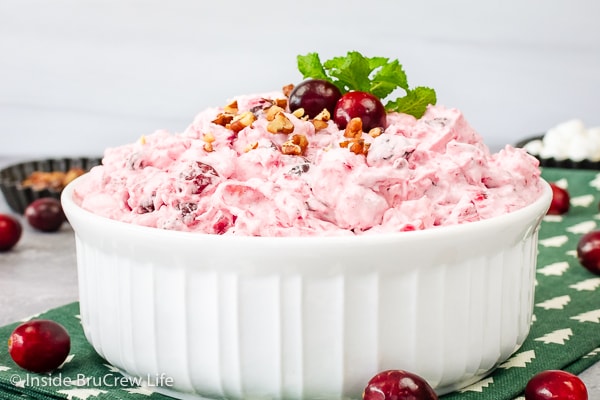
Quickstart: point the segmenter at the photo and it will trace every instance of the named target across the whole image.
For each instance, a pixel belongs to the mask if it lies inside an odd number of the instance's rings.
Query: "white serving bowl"
[[[86,338],[103,358],[129,375],[164,384],[160,389],[172,396],[183,398],[277,399],[358,399],[371,376],[385,369],[405,369],[424,377],[440,395],[465,386],[485,376],[520,347],[529,331],[533,307],[538,228],[553,196],[547,183],[541,197],[531,205],[501,217],[459,225],[412,232],[344,237],[315,237],[277,238],[212,235],[163,230],[119,222],[85,211],[72,201],[73,190],[85,176],[72,182],[62,193],[63,208],[75,232],[82,322]]]

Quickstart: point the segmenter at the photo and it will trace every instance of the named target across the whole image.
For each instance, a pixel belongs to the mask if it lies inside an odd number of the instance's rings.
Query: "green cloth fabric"
[[[599,171],[547,168],[542,171],[542,176],[549,182],[555,182],[568,188],[571,198],[571,208],[565,216],[546,216],[540,228],[534,313],[531,329],[527,339],[520,349],[508,360],[497,368],[491,375],[460,391],[443,396],[444,400],[467,400],[472,399],[509,400],[521,396],[527,381],[538,372],[549,369],[561,369],[577,374],[600,360],[600,276],[594,275],[581,266],[576,255],[577,244],[583,233],[600,228],[600,175]]]
[[[565,217],[548,216],[543,220],[540,233],[534,317],[528,338],[521,348],[508,360],[500,365],[493,373],[474,384],[457,392],[441,396],[443,400],[469,399],[510,400],[519,398],[527,382],[535,373],[549,369],[562,369],[577,374],[600,360],[600,277],[589,272],[579,265],[575,252],[578,240],[584,232],[599,228],[600,173],[596,171],[545,169],[542,175],[549,181],[567,185],[571,195],[572,207]],[[153,392],[151,388],[134,385],[97,355],[84,337],[78,316],[79,303],[73,303],[46,312],[36,317],[55,320],[67,327],[72,339],[71,359],[51,375],[28,373],[15,365],[8,353],[7,346],[0,346],[0,399],[51,399],[64,398],[76,400],[97,399],[168,399],[169,397]],[[7,340],[11,332],[20,322],[0,328],[0,340]]]

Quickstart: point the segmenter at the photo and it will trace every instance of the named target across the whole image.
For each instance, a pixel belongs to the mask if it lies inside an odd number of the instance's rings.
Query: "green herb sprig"
[[[424,113],[429,104],[435,105],[437,100],[435,89],[422,86],[410,88],[407,79],[406,74],[398,60],[390,60],[384,57],[366,57],[356,51],[349,51],[346,56],[335,57],[322,63],[318,54],[314,52],[297,56],[298,69],[304,78],[322,79],[332,82],[343,94],[350,91],[361,91],[371,93],[383,101],[387,97],[398,88],[404,89],[405,96],[388,101],[385,105],[386,110],[409,114],[419,119]]]

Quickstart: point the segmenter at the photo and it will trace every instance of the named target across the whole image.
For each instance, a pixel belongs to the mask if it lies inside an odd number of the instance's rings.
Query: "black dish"
[[[39,171],[47,172],[58,171],[66,172],[72,168],[80,168],[87,172],[94,166],[101,164],[101,158],[92,158],[82,157],[80,158],[69,158],[47,159],[28,161],[12,165],[0,170],[0,190],[3,194],[7,203],[12,210],[17,213],[22,214],[30,203],[35,200],[44,197],[52,197],[60,199],[61,191],[48,188],[37,190],[29,186],[23,186],[22,182],[34,172]]]
[[[543,158],[537,155],[533,154],[531,155],[535,157],[539,160],[541,168],[542,167],[560,168],[571,169],[600,170],[600,161],[583,160],[579,161],[572,160],[568,159],[560,160],[553,158]],[[543,135],[537,135],[522,140],[516,143],[514,147],[522,148],[530,142],[543,139]]]

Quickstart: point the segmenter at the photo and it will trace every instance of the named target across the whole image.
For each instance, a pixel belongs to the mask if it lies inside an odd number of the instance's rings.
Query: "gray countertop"
[[[20,241],[15,248],[8,252],[0,253],[0,326],[23,319],[52,308],[78,300],[77,275],[74,234],[69,224],[65,223],[58,232],[46,233],[35,231],[22,218],[23,234]],[[600,362],[580,374],[588,389],[590,400],[600,399]],[[0,197],[0,213],[11,213],[3,197]],[[0,156],[0,168],[14,161],[14,158]]]

